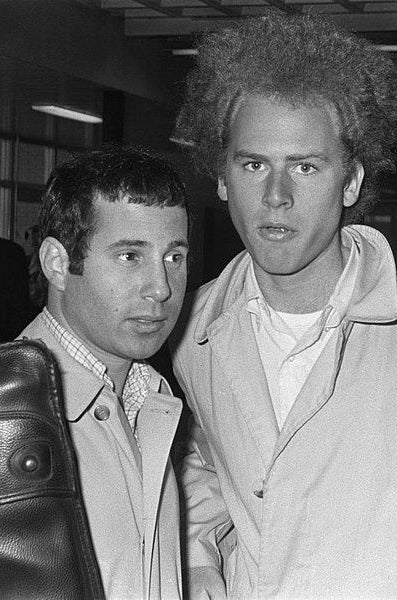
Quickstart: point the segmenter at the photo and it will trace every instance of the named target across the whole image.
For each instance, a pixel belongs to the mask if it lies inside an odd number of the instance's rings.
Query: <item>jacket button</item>
[[[37,457],[32,455],[28,455],[23,458],[21,462],[21,467],[23,471],[28,472],[32,472],[38,469],[39,463]]]
[[[99,405],[95,408],[94,413],[94,415],[96,419],[100,421],[104,421],[108,419],[110,415],[110,411],[109,408],[103,405]]]
[[[263,490],[264,481],[259,479],[259,480],[254,481],[252,488],[253,494],[257,497],[262,499],[264,495]]]

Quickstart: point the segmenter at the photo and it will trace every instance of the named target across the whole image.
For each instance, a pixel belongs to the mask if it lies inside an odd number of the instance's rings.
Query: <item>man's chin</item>
[[[147,341],[146,343],[136,345],[128,350],[128,357],[132,360],[144,360],[148,359],[158,352],[161,348],[166,340],[167,336],[163,336],[159,339],[158,337],[156,340]]]

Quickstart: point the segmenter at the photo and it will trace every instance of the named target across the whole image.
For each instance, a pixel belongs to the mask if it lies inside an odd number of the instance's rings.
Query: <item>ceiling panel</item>
[[[185,36],[215,29],[226,24],[232,19],[265,15],[269,9],[276,7],[288,13],[298,13],[313,10],[326,14],[348,29],[360,32],[383,32],[389,32],[388,38],[390,41],[390,32],[394,32],[397,42],[397,0],[220,0],[99,0],[101,8],[125,20],[124,35],[133,36]]]

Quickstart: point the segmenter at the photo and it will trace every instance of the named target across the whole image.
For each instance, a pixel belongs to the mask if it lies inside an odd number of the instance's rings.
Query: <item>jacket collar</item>
[[[80,364],[72,357],[65,350],[57,341],[45,324],[41,313],[32,322],[22,333],[20,337],[38,338],[42,340],[54,355],[62,377],[63,394],[65,402],[65,414],[68,421],[73,422],[78,421],[81,417],[90,407],[95,400],[107,385],[87,369]],[[166,380],[149,365],[149,370],[151,378],[149,386],[152,391],[171,395],[171,391]],[[109,394],[113,394],[116,400],[114,393],[108,388]]]
[[[357,275],[349,304],[345,313],[347,319],[353,321],[382,323],[391,322],[397,320],[397,287],[395,263],[391,249],[386,239],[378,230],[362,225],[351,225],[343,228],[342,233],[344,244],[352,251],[354,246],[357,264]],[[213,329],[218,327],[229,317],[232,312],[241,310],[245,301],[244,286],[251,261],[250,256],[247,251],[243,251],[234,258],[221,273],[217,279],[200,289],[200,299],[205,302],[203,309],[195,330],[195,339],[197,343],[204,343]]]
[[[358,252],[358,267],[356,280],[351,300],[346,313],[347,319],[352,321],[382,323],[391,322],[397,320],[397,289],[396,266],[392,251],[385,237],[376,229],[361,225],[355,225],[344,228]]]
[[[25,329],[19,337],[27,337],[31,339],[41,339],[46,345],[52,353],[55,358],[62,377],[62,384],[66,419],[71,422],[77,421],[86,411],[103,389],[106,384],[71,357],[62,347],[55,338],[45,324],[42,313],[40,313]]]
[[[78,363],[62,349],[65,355],[62,358],[62,371],[64,386],[64,395],[67,401],[65,408],[66,416],[68,421],[76,421],[88,410],[95,400],[105,387],[116,401],[116,395],[105,383]],[[174,404],[179,409],[180,401],[174,398],[167,382],[155,369],[148,365],[150,377],[149,386],[149,393],[154,391],[157,397],[166,396],[170,404]],[[148,401],[146,397],[144,404]]]
[[[64,351],[66,356],[62,356],[62,371],[64,386],[64,395],[67,400],[65,409],[67,420],[72,421],[78,420],[90,407],[95,400],[105,387],[109,394],[113,395],[116,402],[116,395],[105,383],[78,363]],[[161,396],[165,396],[170,404],[175,404],[179,409],[180,401],[174,398],[167,382],[155,369],[148,365],[150,377],[149,386],[149,392],[154,392],[159,400]]]
[[[251,263],[251,258],[246,250],[236,256],[226,267],[221,273],[217,279],[200,289],[205,299],[205,304],[201,315],[197,324],[194,337],[197,343],[202,343],[206,341],[208,337],[207,329],[216,321],[221,317],[225,317],[230,309],[238,301],[243,301],[243,291],[247,273]]]

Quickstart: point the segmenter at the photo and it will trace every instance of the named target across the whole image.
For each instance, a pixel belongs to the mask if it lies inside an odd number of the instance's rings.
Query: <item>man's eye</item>
[[[258,161],[250,161],[244,165],[245,169],[251,172],[256,172],[265,170],[264,169],[264,165],[262,162]]]
[[[138,260],[138,256],[136,253],[132,252],[123,252],[118,255],[118,257],[121,261],[128,262],[133,262]]]
[[[167,255],[164,260],[166,261],[164,262],[170,263],[176,265],[180,264],[184,259],[185,258],[183,254],[181,253],[174,253]]]
[[[310,175],[316,172],[317,170],[312,164],[308,163],[302,163],[298,165],[293,169],[299,174],[306,175]]]

